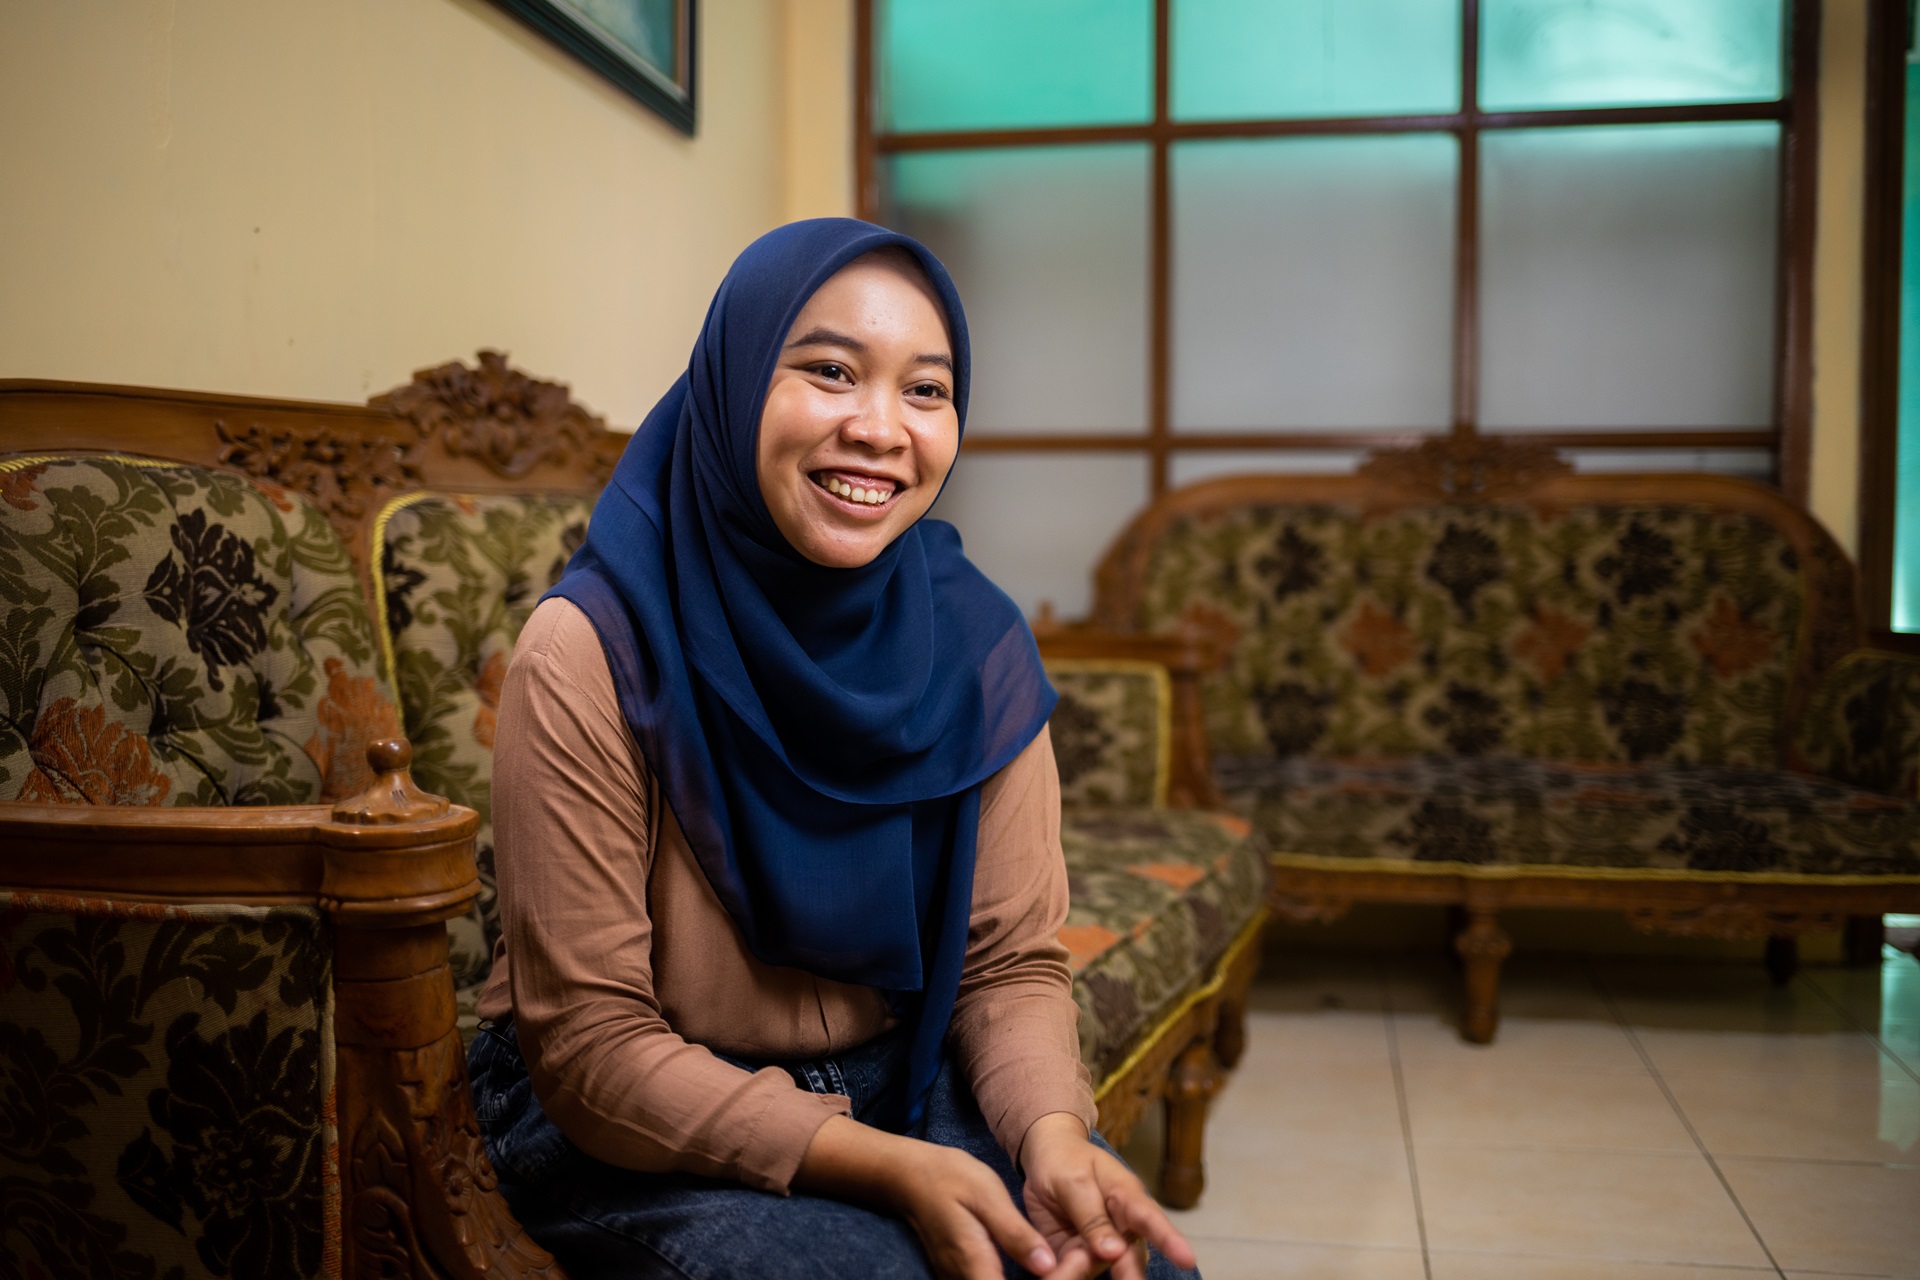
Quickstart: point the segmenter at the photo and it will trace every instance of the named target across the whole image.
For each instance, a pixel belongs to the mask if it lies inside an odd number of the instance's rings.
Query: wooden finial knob
[[[451,806],[446,798],[425,792],[415,785],[408,772],[412,757],[411,744],[402,737],[374,741],[367,748],[367,761],[375,777],[371,784],[359,794],[336,804],[331,815],[334,822],[346,825],[386,825],[421,821],[445,814]]]
[[[376,776],[409,769],[412,761],[412,749],[409,741],[403,738],[389,738],[370,743],[367,748],[366,756],[370,769]]]

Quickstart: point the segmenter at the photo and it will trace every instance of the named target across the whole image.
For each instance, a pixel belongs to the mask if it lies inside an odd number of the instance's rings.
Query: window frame
[[[1900,333],[1907,55],[1913,40],[1912,0],[1870,0],[1867,37],[1865,231],[1863,251],[1860,437],[1859,554],[1862,611],[1869,634],[1875,645],[1920,652],[1920,634],[1893,632],[1894,518],[1898,496]]]
[[[1485,112],[1479,108],[1480,0],[1462,0],[1461,109],[1447,113],[1360,117],[1174,121],[1170,109],[1172,0],[1154,0],[1153,115],[1147,124],[888,133],[876,129],[875,0],[855,0],[855,176],[858,216],[878,221],[881,204],[878,182],[881,157],[905,153],[1111,143],[1148,143],[1151,157],[1148,220],[1148,389],[1146,430],[1109,433],[970,432],[965,447],[980,451],[1125,451],[1147,455],[1152,497],[1167,491],[1171,458],[1175,452],[1353,450],[1412,444],[1435,435],[1430,428],[1232,432],[1174,431],[1171,421],[1172,212],[1170,158],[1174,143],[1201,140],[1448,132],[1456,137],[1460,155],[1455,226],[1452,398],[1452,433],[1470,438],[1479,434],[1479,365],[1480,135],[1493,130],[1608,125],[1766,121],[1782,126],[1772,425],[1764,429],[1600,429],[1524,433],[1500,431],[1501,440],[1586,450],[1766,449],[1773,455],[1773,481],[1796,503],[1807,501],[1811,451],[1813,255],[1817,189],[1818,73],[1822,0],[1786,0],[1783,9],[1786,66],[1782,97],[1772,102]]]

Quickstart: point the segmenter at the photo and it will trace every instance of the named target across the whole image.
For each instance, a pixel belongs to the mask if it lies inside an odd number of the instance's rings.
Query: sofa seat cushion
[[[1216,772],[1233,808],[1249,817],[1280,867],[1362,867],[1509,874],[1534,867],[1555,874],[1626,869],[1657,877],[1791,882],[1804,877],[1920,882],[1920,804],[1807,775],[1779,771],[1583,764],[1512,758],[1336,760],[1242,757],[1216,760]]]
[[[1070,951],[1082,1057],[1097,1083],[1119,1066],[1142,1036],[1158,1024],[1200,981],[1264,903],[1268,870],[1243,821],[1227,814],[1140,807],[1104,808],[1073,806],[1064,811],[1062,829],[1071,903],[1060,938]]]
[[[413,747],[412,775],[421,786],[477,811],[481,821],[475,845],[482,887],[473,915],[449,926],[455,975],[463,985],[484,980],[498,932],[491,836],[491,755],[497,706],[511,654],[528,616],[583,540],[594,499],[580,495],[515,494],[469,495],[422,492],[402,497],[377,516],[373,560],[384,642],[405,729]]]
[[[131,805],[302,804],[348,796],[370,784],[365,745],[396,732],[394,712],[376,662],[375,634],[346,548],[324,516],[297,495],[222,470],[98,453],[10,459],[0,464],[0,801]]]

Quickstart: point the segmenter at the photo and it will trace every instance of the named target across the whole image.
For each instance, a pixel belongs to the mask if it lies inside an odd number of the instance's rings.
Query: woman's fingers
[[[1044,1275],[1058,1265],[1056,1255],[1043,1236],[1016,1207],[997,1177],[989,1173],[973,1197],[970,1207],[998,1247],[1032,1273]],[[1000,1265],[996,1256],[994,1263],[996,1268]]]
[[[1150,1197],[1138,1180],[1129,1175],[1125,1183],[1109,1191],[1106,1202],[1110,1218],[1130,1237],[1146,1241],[1181,1268],[1193,1268],[1197,1263],[1192,1247],[1173,1224],[1159,1204]],[[1123,1274],[1116,1268],[1116,1276]]]
[[[1131,1243],[1125,1256],[1113,1265],[1110,1274],[1114,1280],[1147,1280],[1147,1271],[1148,1247],[1144,1240]]]
[[[1109,1215],[1101,1187],[1090,1171],[1076,1171],[1058,1181],[1051,1190],[1061,1210],[1100,1265],[1108,1265],[1123,1256],[1127,1243]]]

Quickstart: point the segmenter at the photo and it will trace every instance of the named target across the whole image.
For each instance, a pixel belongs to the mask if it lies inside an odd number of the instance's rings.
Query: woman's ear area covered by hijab
[[[828,278],[802,306],[777,355],[758,428],[756,466],[759,488],[775,527],[795,550],[816,565],[855,569],[868,564],[929,511],[959,451],[960,419],[956,404],[956,371],[949,328],[940,298],[912,254],[893,247],[859,257]]]

